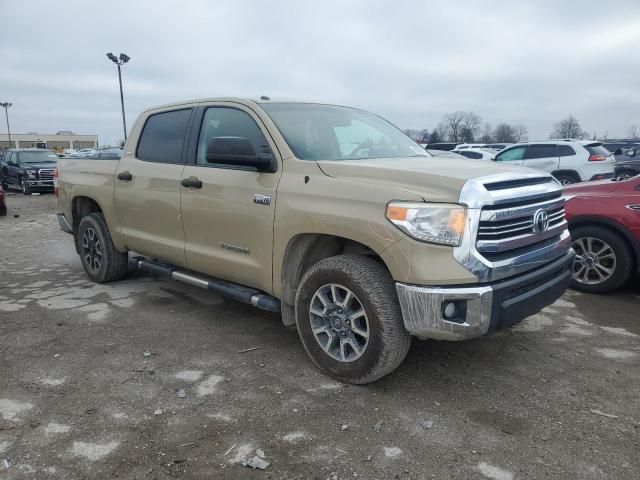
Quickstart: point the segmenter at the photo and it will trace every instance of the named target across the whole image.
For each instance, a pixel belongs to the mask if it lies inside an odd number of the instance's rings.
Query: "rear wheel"
[[[76,235],[76,241],[83,266],[88,276],[94,281],[100,283],[123,279],[128,267],[128,254],[117,251],[112,241],[104,216],[100,213],[91,213],[81,219]]]
[[[606,293],[618,288],[628,280],[631,274],[634,261],[631,250],[624,239],[618,234],[606,228],[595,226],[584,226],[571,231],[573,245],[576,255],[571,286],[575,289],[593,293]]]
[[[559,173],[552,175],[563,185],[567,185],[575,183],[577,183],[580,181],[574,174],[568,173]]]
[[[312,266],[303,277],[296,298],[296,320],[299,334],[306,351],[317,366],[332,377],[348,383],[363,384],[375,381],[395,370],[405,358],[410,346],[411,338],[404,328],[401,312],[393,280],[385,267],[371,258],[357,255],[341,255],[323,260]]]

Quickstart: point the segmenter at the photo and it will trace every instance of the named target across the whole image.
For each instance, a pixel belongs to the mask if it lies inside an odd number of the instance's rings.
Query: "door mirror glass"
[[[213,137],[209,139],[207,143],[206,158],[208,163],[240,166],[253,167],[260,171],[270,171],[273,161],[273,155],[266,153],[257,154],[249,139],[241,137],[224,136],[226,137]]]

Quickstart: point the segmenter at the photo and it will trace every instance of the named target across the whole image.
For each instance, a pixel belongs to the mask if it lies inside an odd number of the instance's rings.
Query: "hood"
[[[427,201],[450,202],[457,202],[462,188],[467,180],[495,174],[510,172],[515,174],[522,173],[530,174],[535,171],[528,168],[491,162],[484,160],[472,160],[465,157],[421,157],[386,158],[355,160],[317,161],[318,165],[325,174],[332,177],[387,186],[422,196]],[[541,176],[546,174],[539,172]]]
[[[52,162],[48,162],[28,163],[24,163],[20,165],[20,168],[25,170],[28,169],[45,169],[52,168],[50,169],[56,168],[57,164],[58,163],[54,161]]]
[[[565,186],[563,190],[566,195],[573,196],[592,196],[607,195],[619,188],[620,183],[610,179],[580,183]]]

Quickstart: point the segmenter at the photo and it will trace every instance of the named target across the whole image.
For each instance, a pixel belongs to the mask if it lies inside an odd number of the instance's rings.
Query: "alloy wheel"
[[[95,272],[99,271],[102,263],[102,257],[101,244],[98,236],[95,230],[89,227],[84,232],[82,238],[82,242],[83,256],[89,268]]]
[[[339,284],[328,284],[319,288],[313,296],[310,303],[309,314],[311,329],[318,344],[332,359],[345,363],[352,362],[360,358],[365,352],[369,343],[370,331],[370,325],[364,306],[351,290]]]
[[[604,282],[611,278],[615,271],[617,262],[616,254],[611,246],[606,242],[598,238],[592,237],[583,237],[573,241],[573,247],[576,253],[576,257],[574,265],[573,276],[574,280],[580,283],[590,285],[599,284]]]

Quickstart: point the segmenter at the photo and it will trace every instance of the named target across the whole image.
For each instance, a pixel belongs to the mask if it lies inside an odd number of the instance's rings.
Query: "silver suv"
[[[613,178],[615,158],[600,142],[579,140],[563,139],[514,144],[503,150],[496,155],[495,161],[521,165],[551,173],[562,185],[586,181]]]

